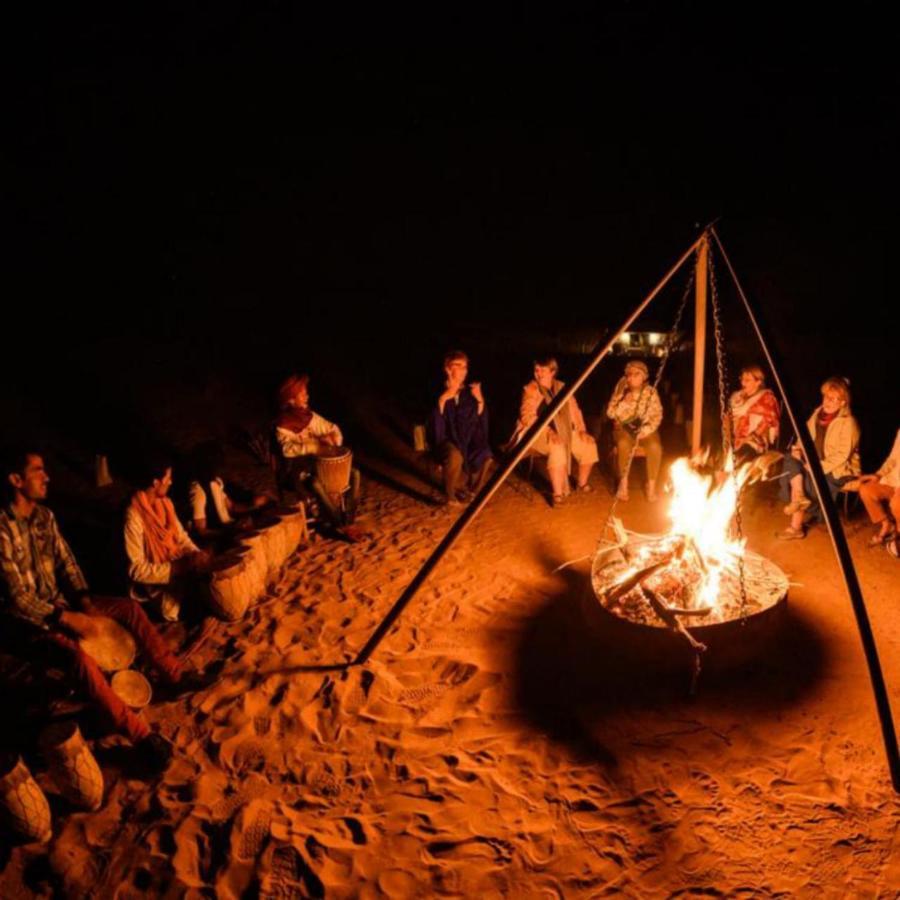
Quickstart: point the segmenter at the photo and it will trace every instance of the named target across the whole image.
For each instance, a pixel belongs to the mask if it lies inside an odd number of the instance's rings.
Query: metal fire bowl
[[[608,648],[609,653],[629,660],[642,667],[658,670],[683,669],[692,665],[694,654],[684,637],[663,626],[638,623],[608,611],[597,598],[589,578],[581,595],[582,614],[590,631],[601,647]],[[732,619],[712,624],[691,626],[684,621],[693,637],[708,648],[700,657],[703,671],[720,671],[741,667],[751,662],[776,644],[787,613],[787,592],[773,604],[749,614],[742,619]]]

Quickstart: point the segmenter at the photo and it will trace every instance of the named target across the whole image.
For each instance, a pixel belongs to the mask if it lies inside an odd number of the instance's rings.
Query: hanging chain
[[[737,541],[743,541],[742,502],[743,487],[738,483],[737,472],[733,457],[733,426],[727,389],[728,377],[724,335],[713,256],[710,251],[708,258],[711,303],[713,315],[718,381],[719,404],[721,423],[723,464],[728,461],[731,466],[730,476],[733,480],[735,488],[735,511],[734,518]],[[742,624],[746,623],[747,594],[743,553],[738,556],[738,568],[740,595],[740,619]]]
[[[642,410],[636,412],[641,417],[647,410],[649,403],[661,380],[672,351],[677,340],[678,331],[694,281],[695,266],[692,265],[685,289],[663,351],[662,359]],[[619,501],[618,486],[608,513],[607,518],[601,533],[601,538],[606,534],[614,516],[615,510]],[[626,483],[640,442],[635,437],[626,464],[625,470],[622,476]]]

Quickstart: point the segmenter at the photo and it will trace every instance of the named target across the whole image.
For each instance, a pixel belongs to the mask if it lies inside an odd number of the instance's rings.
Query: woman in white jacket
[[[859,475],[861,471],[859,449],[860,429],[851,412],[849,382],[842,377],[833,377],[826,380],[821,387],[822,403],[813,413],[806,424],[814,443],[831,494],[834,499],[844,483]],[[809,468],[799,443],[795,443],[785,461],[784,499],[788,501],[783,511],[790,517],[790,525],[776,536],[784,540],[803,539],[806,535],[803,521],[817,517],[818,510],[812,499],[815,495]]]

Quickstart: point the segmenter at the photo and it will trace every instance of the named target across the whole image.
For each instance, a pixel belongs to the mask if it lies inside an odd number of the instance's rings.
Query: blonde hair
[[[849,380],[840,376],[833,376],[825,380],[820,388],[823,395],[827,392],[833,392],[840,395],[845,405],[849,405],[851,400]]]

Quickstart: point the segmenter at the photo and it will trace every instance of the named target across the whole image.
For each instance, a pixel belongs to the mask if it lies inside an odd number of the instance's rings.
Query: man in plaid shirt
[[[182,691],[202,686],[203,677],[196,673],[183,674],[182,664],[170,651],[137,602],[131,599],[92,597],[86,581],[50,510],[41,504],[46,499],[49,480],[41,454],[28,448],[4,453],[1,477],[9,500],[0,511],[0,579],[2,626],[6,642],[18,655],[64,669],[105,715],[114,728],[143,749],[156,764],[164,765],[171,756],[171,747],[115,694],[94,660],[82,650],[78,640],[97,633],[96,616],[108,616],[127,628],[164,680]],[[64,596],[58,576],[70,595]]]

